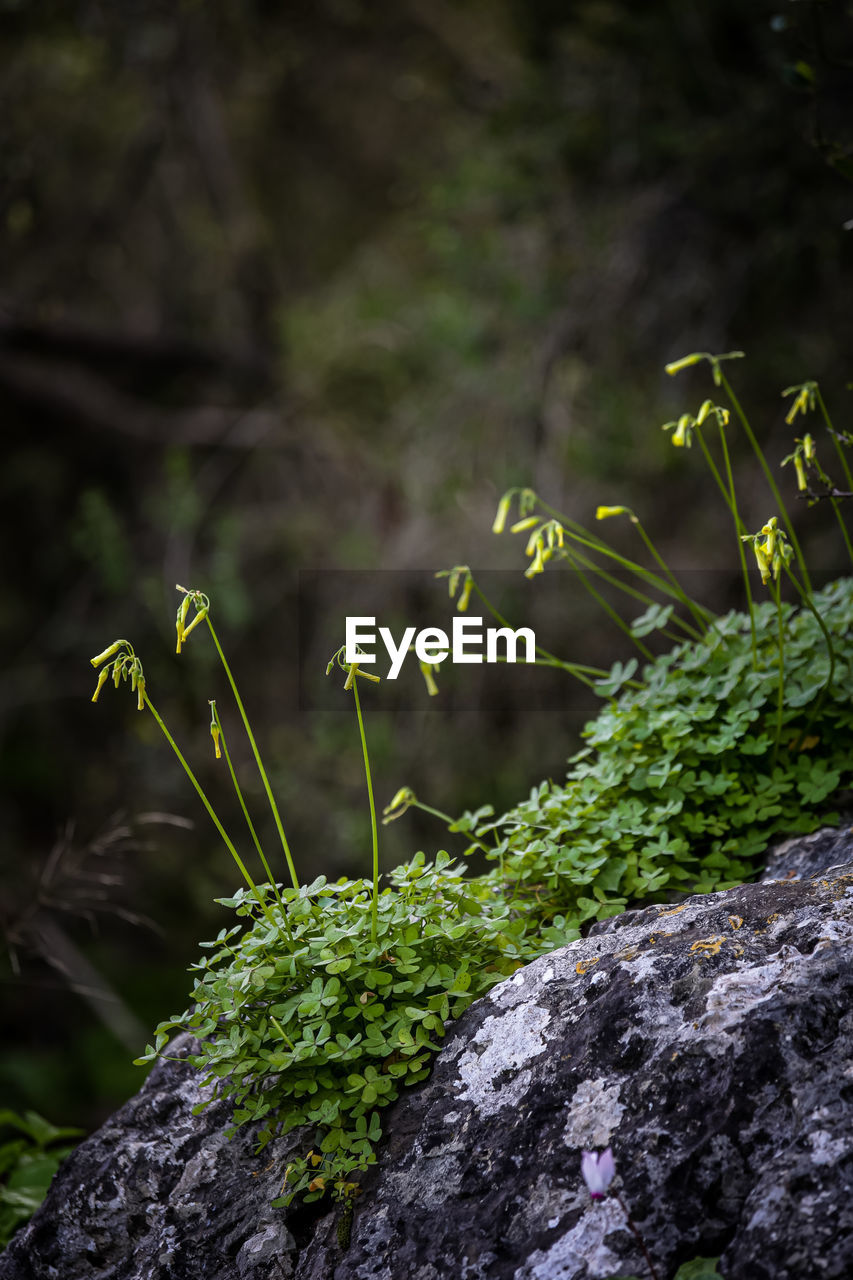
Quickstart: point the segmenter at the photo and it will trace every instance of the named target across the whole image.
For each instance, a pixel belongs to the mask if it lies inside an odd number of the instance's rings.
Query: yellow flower
[[[102,669],[99,674],[96,689],[91,700],[93,703],[97,702],[99,695],[104,684],[108,678],[110,673],[110,668],[107,667]]]
[[[693,421],[689,414],[683,414],[679,419],[672,437],[672,442],[674,446],[679,447],[685,446],[689,448],[692,444],[692,431]]]
[[[622,506],[598,506],[596,510],[596,519],[600,520],[624,514],[630,514],[629,508]]]
[[[438,687],[433,677],[433,664],[421,662],[419,664],[422,675],[426,684],[429,696],[436,696],[439,692]]]
[[[510,511],[512,491],[510,491],[501,498],[492,528],[493,534],[499,534],[504,531],[506,520]]]
[[[761,532],[765,538],[763,549],[766,556],[771,560],[775,557],[778,533],[777,532],[777,517],[774,516],[763,526]]]
[[[665,370],[668,375],[672,376],[684,369],[697,363],[708,356],[706,353],[694,353],[675,361],[669,363],[665,366]]]
[[[793,460],[797,477],[798,489],[802,491],[807,489],[807,480],[803,460],[799,451],[797,451],[794,456]]]
[[[771,568],[764,551],[761,545],[756,542],[754,545],[754,551],[756,559],[762,578],[762,583],[766,585],[770,576]]]

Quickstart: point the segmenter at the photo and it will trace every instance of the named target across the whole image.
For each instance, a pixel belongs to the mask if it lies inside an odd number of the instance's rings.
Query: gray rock
[[[211,1090],[201,1088],[201,1074],[181,1061],[157,1063],[139,1092],[63,1163],[43,1206],[0,1256],[0,1277],[7,1280],[119,1280],[128,1277],[174,1277],[181,1280],[282,1280],[293,1275],[294,1240],[280,1211],[270,1208],[270,1201],[279,1194],[289,1152],[295,1147],[296,1134],[278,1140],[256,1157],[251,1133],[240,1129],[230,1142],[224,1135],[230,1112],[226,1104],[215,1100],[197,1117],[192,1109],[211,1098]],[[187,1035],[174,1043],[172,1052],[183,1058],[194,1042]]]
[[[762,880],[808,878],[818,874],[849,859],[851,855],[853,828],[851,815],[845,815],[845,821],[838,827],[825,827],[806,836],[795,837],[772,845],[768,851]]]
[[[299,1135],[290,1135],[256,1158],[249,1133],[224,1141],[225,1112],[219,1102],[195,1118],[190,1110],[204,1096],[191,1069],[181,1063],[159,1065],[138,1096],[74,1153],[59,1172],[44,1206],[0,1258],[0,1280],[252,1277],[311,1280],[578,1280],[650,1273],[616,1197],[594,1204],[580,1179],[580,1150],[611,1145],[618,1165],[615,1183],[663,1280],[694,1255],[719,1256],[725,1280],[840,1280],[853,1274],[853,839],[850,830],[800,842],[798,879],[781,878],[633,913],[610,932],[582,939],[518,971],[454,1023],[429,1081],[408,1092],[382,1118],[387,1137],[356,1206],[348,1250],[337,1243],[338,1211],[322,1205],[280,1212],[268,1208]]]

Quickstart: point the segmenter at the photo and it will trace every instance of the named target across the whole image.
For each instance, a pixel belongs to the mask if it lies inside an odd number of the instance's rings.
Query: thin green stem
[[[750,622],[751,638],[751,647],[753,670],[758,670],[757,637],[754,613],[754,603],[750,584],[746,554],[741,535],[746,533],[746,528],[739,515],[733,473],[727,443],[722,424],[718,422],[728,487],[724,483],[699,426],[694,426],[694,433],[698,440],[707,464],[727,506],[733,518],[736,540],[743,578]]]
[[[150,711],[173,750],[185,772],[200,798],[222,839],[231,854],[241,873],[254,894],[270,925],[278,932],[278,926],[262,896],[235,847],[211,805],[203,789],[162,719],[147,694],[143,692],[143,701]]]
[[[294,890],[299,890],[299,882],[277,805],[241,698],[229,666],[225,657],[208,613],[206,617],[207,624],[228,680],[242,719],[271,809],[285,856]]]
[[[851,544],[846,525],[842,516],[839,503],[835,498],[831,498],[830,503],[837,519],[848,554],[849,558],[853,563],[853,546]]]
[[[222,747],[233,786],[255,847],[259,857],[280,907],[284,910],[284,903],[273,874],[265,856],[261,845],[247,808],[233,765],[227,745],[227,741],[217,709],[213,704],[212,709],[213,718],[218,729]]]
[[[377,921],[379,881],[378,832],[374,796],[368,750],[357,684],[357,675],[353,675],[352,684],[364,760],[371,821],[372,840],[373,884],[371,926],[371,940],[375,944],[377,940],[378,925]]]
[[[654,655],[637,636],[633,635],[629,626],[597,590],[588,579],[584,570],[576,566],[575,570],[582,584],[587,591],[617,626],[636,647],[647,661],[653,661]],[[571,561],[574,554],[564,549],[564,556]]]
[[[617,578],[584,554],[575,550],[570,551],[564,547],[557,552],[562,558],[574,560],[577,564],[593,573],[626,595],[648,606],[658,603],[652,597]],[[701,640],[703,634],[684,619],[677,616],[672,619],[692,639]],[[664,594],[672,598],[680,599],[679,595],[655,575],[656,581],[653,585]],[[627,571],[637,574],[637,569],[628,567]],[[622,559],[614,553],[613,558]],[[660,586],[655,586],[658,581]]]
[[[853,490],[853,476],[843,449],[833,426],[831,419],[819,388],[816,385],[815,390],[817,400],[823,419],[832,439],[845,475],[848,490]]]
[[[631,513],[631,520],[638,525],[645,544],[665,574],[664,578],[618,552],[603,540],[538,498],[539,506],[561,524],[564,534],[574,542],[606,557],[650,587],[686,606],[703,630],[698,631],[683,618],[676,616],[673,620],[690,638],[700,640],[713,623],[712,614],[697,602],[688,597],[651,542],[637,517]],[[652,597],[608,573],[604,568],[580,553],[573,551],[577,562],[628,596],[649,606],[657,603]],[[562,548],[560,554],[566,559],[566,549]]]
[[[756,438],[746,415],[726,376],[718,366],[721,382],[740,422],[743,427],[755,455],[758,460],[784,520],[800,569],[804,583],[808,591],[812,589],[805,558],[787,509],[765,456]]]
[[[702,635],[714,628],[713,620],[709,621],[708,613],[687,595],[650,538],[639,518],[633,512],[630,519],[637,529],[646,547],[669,581],[682,605],[687,608],[702,631],[696,634],[696,638],[701,639]]]
[[[754,612],[754,604],[749,577],[745,547],[740,535],[747,532],[739,514],[733,470],[723,424],[718,418],[718,427],[721,443],[721,447],[725,464],[727,481],[730,498],[730,507],[735,524],[736,541],[739,552],[750,621],[751,639],[751,648],[754,670],[758,670],[757,651],[757,636]]]
[[[537,643],[535,649],[536,653],[541,655],[547,661],[542,665],[549,665],[566,671],[588,687],[593,689],[595,681],[589,677],[604,678],[608,673],[601,669],[580,664],[570,663],[560,659],[545,649]],[[499,622],[500,626],[513,630],[511,624],[494,606],[472,576],[473,590],[493,617]]]
[[[823,634],[829,657],[829,671],[827,679],[807,718],[806,724],[803,731],[798,740],[798,744],[807,736],[809,729],[819,714],[833,681],[836,661],[834,648],[831,635],[819,611],[815,605],[811,593],[806,591],[786,565],[785,572],[797,591],[804,605],[808,608],[815,618]]]
[[[539,504],[543,510],[558,520],[564,528],[564,532],[575,542],[612,560],[621,568],[638,578],[648,586],[671,598],[680,598],[678,590],[674,590],[669,581],[640,564],[619,553],[607,543],[578,523],[563,515],[539,498]],[[614,579],[614,584],[626,593],[649,604],[654,602],[651,598]],[[589,562],[589,567],[595,567],[599,573],[603,573],[599,566],[594,566],[594,562]]]
[[[410,801],[410,807],[418,808],[427,813],[443,821],[448,828],[452,827],[456,820],[449,815],[442,812],[416,798]],[[484,853],[488,854],[494,852],[471,832],[465,833],[460,832],[459,834],[465,834],[469,836],[473,843],[479,847]]]
[[[292,1051],[295,1051],[295,1045],[277,1019],[271,1014],[269,1016],[271,1022]]]
[[[780,747],[784,704],[784,625],[781,600],[781,590],[779,581],[774,579],[773,588],[773,595],[777,613],[777,631],[778,665],[779,675],[777,693],[777,714],[776,733],[771,763],[771,767],[775,765]]]

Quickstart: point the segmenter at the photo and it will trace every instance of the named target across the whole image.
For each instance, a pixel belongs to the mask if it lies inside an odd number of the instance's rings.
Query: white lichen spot
[[[462,1188],[463,1171],[458,1158],[459,1144],[444,1145],[424,1153],[417,1141],[414,1147],[411,1167],[390,1172],[387,1179],[392,1201],[398,1205],[416,1204],[422,1210],[436,1210],[449,1199],[458,1196]]]
[[[657,975],[657,965],[661,957],[655,955],[653,951],[647,951],[628,955],[626,947],[623,954],[618,957],[622,966],[629,972],[633,981],[643,981],[649,979],[655,979]]]
[[[611,1232],[624,1232],[624,1218],[616,1201],[609,1200],[596,1205],[591,1204],[575,1226],[546,1249],[534,1251],[522,1266],[515,1271],[513,1280],[573,1280],[580,1276],[598,1279],[624,1273],[623,1260],[607,1246],[606,1239]]]
[[[767,964],[746,969],[737,969],[720,975],[708,993],[706,1000],[706,1011],[695,1025],[697,1030],[710,1032],[714,1035],[740,1027],[745,1015],[758,1005],[772,998],[788,966],[785,961],[774,957]]]
[[[494,1114],[502,1108],[515,1106],[526,1093],[530,1083],[531,1072],[522,1068],[532,1059],[540,1055],[547,1048],[543,1033],[551,1021],[551,1014],[539,1005],[522,1004],[500,1017],[488,1017],[478,1031],[468,1049],[459,1057],[457,1069],[462,1085],[458,1097],[472,1103],[482,1115]],[[497,1078],[510,1072],[510,1078],[495,1084]]]
[[[831,1133],[826,1130],[818,1130],[808,1135],[812,1148],[811,1159],[814,1164],[821,1165],[835,1165],[841,1157],[848,1153],[849,1143],[844,1139],[832,1137]]]
[[[609,1145],[612,1133],[619,1127],[625,1107],[619,1100],[622,1085],[618,1081],[610,1085],[603,1079],[583,1081],[574,1094],[570,1103],[564,1134],[566,1144],[570,1147],[586,1149],[604,1148]]]

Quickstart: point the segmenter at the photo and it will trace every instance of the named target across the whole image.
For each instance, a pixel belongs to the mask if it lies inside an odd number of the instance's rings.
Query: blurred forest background
[[[0,908],[7,946],[0,958],[0,1103],[91,1128],[142,1083],[130,1061],[157,1020],[184,1007],[198,942],[231,920],[212,900],[233,890],[237,874],[152,720],[109,686],[93,708],[91,656],[121,634],[144,660],[149,692],[235,831],[240,830],[209,740],[207,699],[216,695],[258,817],[262,798],[203,628],[174,656],[175,582],[205,590],[260,741],[304,876],[367,873],[370,843],[362,764],[350,696],[323,672],[349,611],[440,624],[451,608],[434,571],[462,561],[486,572],[499,604],[562,656],[606,664],[624,651],[563,575],[525,583],[519,540],[489,534],[497,499],[509,484],[530,484],[572,517],[590,523],[597,502],[633,504],[672,561],[712,603],[739,604],[730,529],[696,458],[673,450],[659,425],[711,393],[706,369],[667,379],[662,365],[695,349],[749,353],[731,372],[774,463],[792,448],[781,388],[815,376],[842,426],[848,426],[853,196],[853,22],[848,2],[798,0],[631,3],[614,0],[314,0],[310,5],[247,0],[1,0],[0,395],[3,405],[0,733]],[[416,668],[363,694],[380,805],[404,782],[441,810],[509,806],[544,776],[559,778],[595,703],[560,673],[497,668],[442,674],[440,697],[428,699]],[[384,865],[465,842],[415,812],[382,832]],[[798,514],[815,563],[829,573],[839,565],[823,509],[802,506]],[[772,513],[747,473],[750,528]]]

